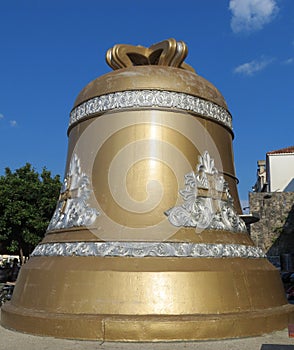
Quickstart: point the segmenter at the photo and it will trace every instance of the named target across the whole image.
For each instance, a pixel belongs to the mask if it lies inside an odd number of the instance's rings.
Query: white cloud
[[[262,59],[260,60],[253,60],[249,62],[242,64],[238,66],[234,69],[234,73],[241,74],[249,76],[251,76],[255,73],[262,70],[267,66],[274,60],[272,59]]]
[[[294,63],[294,59],[293,58],[289,58],[289,59],[284,60],[282,63],[286,65],[289,65]]]
[[[9,123],[11,127],[16,127],[18,124],[16,120],[9,120]],[[4,115],[1,113],[0,114],[0,120],[3,119],[5,119]],[[5,122],[8,123],[8,120]]]
[[[241,32],[250,32],[262,29],[264,25],[272,21],[276,15],[279,9],[277,5],[275,0],[230,0],[229,7],[232,13],[231,26],[232,30],[236,33]]]

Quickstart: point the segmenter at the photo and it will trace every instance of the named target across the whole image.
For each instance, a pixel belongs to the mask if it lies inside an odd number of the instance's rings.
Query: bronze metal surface
[[[187,64],[183,62],[188,53],[187,45],[182,41],[178,42],[172,38],[155,44],[148,48],[141,46],[137,46],[121,44],[115,46],[107,51],[106,56],[106,60],[109,66],[114,69],[114,70],[132,66],[145,65],[150,65],[169,66],[186,69],[194,72],[194,69]]]
[[[106,56],[106,61],[115,72],[107,74],[94,80],[83,89],[77,98],[74,105],[75,106],[93,97],[113,92],[140,89],[154,89],[185,92],[195,96],[202,97],[208,100],[216,103],[225,108],[227,108],[225,100],[218,90],[209,82],[196,74],[193,68],[187,64],[183,62],[187,55],[188,51],[186,44],[182,41],[178,42],[173,38],[155,44],[148,47],[119,44],[108,50]]]
[[[79,123],[71,131],[69,135],[69,150],[68,159],[71,159],[72,153],[77,151],[80,144],[81,149],[86,141],[87,147],[93,150],[95,156],[91,161],[89,157],[83,159],[92,172],[93,184],[96,199],[101,209],[115,222],[125,226],[134,227],[153,226],[165,220],[164,211],[176,204],[179,189],[184,186],[184,175],[195,168],[199,154],[206,148],[214,155],[217,167],[222,170],[225,178],[229,185],[237,212],[241,213],[240,205],[237,190],[237,183],[233,161],[232,140],[231,133],[221,125],[205,119],[185,113],[176,113],[175,112],[152,110],[125,111],[118,113],[107,113],[102,116]],[[126,183],[128,195],[135,201],[137,201],[136,210],[127,210],[113,198],[109,185],[109,177],[110,167],[115,158],[117,163],[117,187],[121,182],[121,171],[131,159],[133,164],[126,173]],[[127,239],[127,237],[121,237],[116,228],[112,236],[112,229],[101,217],[101,229],[98,236],[104,239]],[[154,199],[161,197],[157,205],[151,205],[147,200],[148,196]],[[153,234],[152,239],[156,239],[158,231],[163,229],[161,225],[153,228]],[[177,151],[186,162],[175,162]],[[142,206],[141,213],[137,210]],[[121,152],[127,148],[128,152]],[[135,239],[140,237],[131,236]]]
[[[151,66],[137,66],[116,70],[106,74],[90,82],[79,94],[74,104],[74,107],[91,98],[102,95],[119,91],[132,90],[154,89],[181,92],[197,96],[217,104],[226,109],[228,108],[224,98],[215,86],[202,77],[190,71],[167,66]]]
[[[174,341],[215,339],[252,336],[286,328],[294,319],[294,306],[287,303],[279,272],[258,252],[246,230],[239,229],[241,209],[238,195],[232,143],[233,135],[226,103],[220,92],[209,82],[195,73],[184,61],[188,50],[184,43],[170,39],[148,47],[125,45],[116,45],[107,52],[107,61],[114,71],[96,79],[86,86],[77,97],[74,107],[80,106],[73,113],[91,108],[89,99],[102,96],[99,103],[111,93],[135,91],[143,100],[141,105],[116,104],[109,109],[100,108],[73,118],[68,130],[69,140],[64,182],[53,221],[37,251],[21,269],[11,301],[2,306],[1,320],[2,326],[19,331],[64,338],[89,339],[107,341]],[[223,226],[202,226],[185,221],[172,221],[169,217],[170,209],[180,209],[189,213],[190,217],[200,215],[196,201],[212,199],[212,208],[222,208],[217,213]],[[182,93],[196,103],[204,103],[212,114],[205,114],[202,109],[181,108],[165,105],[144,105],[144,91],[149,89],[181,97]],[[210,248],[208,256],[187,253],[182,247],[187,246]],[[155,244],[162,250],[145,254],[143,245]],[[114,246],[119,250],[106,252],[95,250],[99,246]],[[216,255],[217,245],[225,246],[227,254]],[[136,254],[129,254],[121,246],[134,248]],[[182,206],[183,202],[193,209],[190,213]],[[187,204],[185,196],[193,199]],[[201,212],[206,212],[209,208],[204,206]],[[79,245],[79,251],[75,250],[75,245]],[[201,177],[206,170],[207,177]]]
[[[214,243],[219,244],[224,243],[237,244],[249,246],[253,246],[254,244],[251,239],[249,235],[241,233],[232,233],[227,231],[215,230],[206,230],[195,235],[195,228],[180,228],[177,232],[169,237],[165,242],[179,242],[202,243],[208,243],[206,244]],[[75,228],[63,230],[59,230],[57,233],[53,231],[48,233],[42,241],[42,243],[65,242],[90,242],[105,241],[99,238],[99,231],[95,227],[90,229],[82,229]]]
[[[6,327],[32,333],[69,338],[109,340],[113,341],[200,340],[244,336],[260,334],[287,327],[294,306],[287,305],[278,272],[266,259],[231,259],[143,258],[41,257],[32,259],[23,269],[15,290],[13,300],[2,308],[2,323]]]

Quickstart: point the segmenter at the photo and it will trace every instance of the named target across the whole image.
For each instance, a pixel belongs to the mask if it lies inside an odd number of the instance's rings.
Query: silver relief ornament
[[[183,111],[188,111],[216,121],[231,129],[232,129],[232,118],[228,111],[222,107],[216,104],[188,94],[168,91],[152,90],[133,90],[129,91],[117,92],[92,98],[73,109],[70,115],[70,119],[69,126],[85,118],[91,117],[92,115],[104,113],[112,110],[151,107],[160,108]]]
[[[42,243],[37,246],[30,256],[90,256],[103,257],[107,256],[124,257],[124,256],[141,258],[146,257],[180,257],[201,258],[205,257],[216,258],[233,258],[237,257],[242,258],[266,258],[263,252],[259,247],[234,244],[211,244],[203,243],[173,242],[117,242],[110,241],[106,242],[72,242]]]
[[[48,231],[73,227],[88,226],[93,224],[99,214],[99,212],[94,208],[89,207],[88,200],[92,191],[90,188],[90,179],[86,174],[82,172],[79,159],[77,155],[73,154],[69,167],[68,173],[64,180],[61,190],[59,200],[55,211],[47,229]]]
[[[214,159],[210,157],[208,151],[205,151],[203,155],[199,157],[199,162],[196,168],[196,172],[193,171],[185,175],[185,189],[178,191],[184,201],[182,205],[171,208],[165,212],[170,222],[175,226],[194,227],[200,230],[206,229],[225,230],[233,232],[247,232],[245,224],[236,212],[233,206],[233,200],[230,194],[228,185],[223,176],[220,175],[214,164]]]

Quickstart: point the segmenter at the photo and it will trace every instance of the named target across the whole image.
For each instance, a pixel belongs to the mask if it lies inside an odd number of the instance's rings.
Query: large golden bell
[[[63,338],[96,339],[110,341],[169,341],[215,339],[251,336],[286,328],[294,312],[294,307],[287,303],[278,271],[267,260],[261,250],[254,246],[239,215],[241,211],[238,197],[232,150],[232,124],[225,100],[217,89],[183,62],[187,54],[185,43],[170,39],[147,48],[116,44],[107,54],[107,61],[114,71],[96,79],[85,87],[78,96],[70,116],[68,155],[64,183],[57,206],[44,239],[35,249],[28,263],[22,267],[11,302],[6,303],[2,309],[2,326],[20,331]]]

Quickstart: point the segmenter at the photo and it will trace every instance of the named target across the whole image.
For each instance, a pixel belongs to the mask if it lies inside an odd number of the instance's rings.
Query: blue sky
[[[107,49],[118,43],[148,46],[165,39],[171,38],[186,41],[190,53],[185,61],[193,66],[198,74],[212,82],[223,94],[233,117],[235,165],[238,178],[240,200],[246,200],[256,177],[257,160],[265,158],[266,152],[294,145],[294,0],[224,0],[148,1],[50,0],[0,1],[0,175],[7,166],[14,170],[29,162],[39,171],[45,166],[54,173],[63,176],[67,149],[67,130],[69,115],[76,97],[81,89],[93,79],[110,71],[104,59]]]

